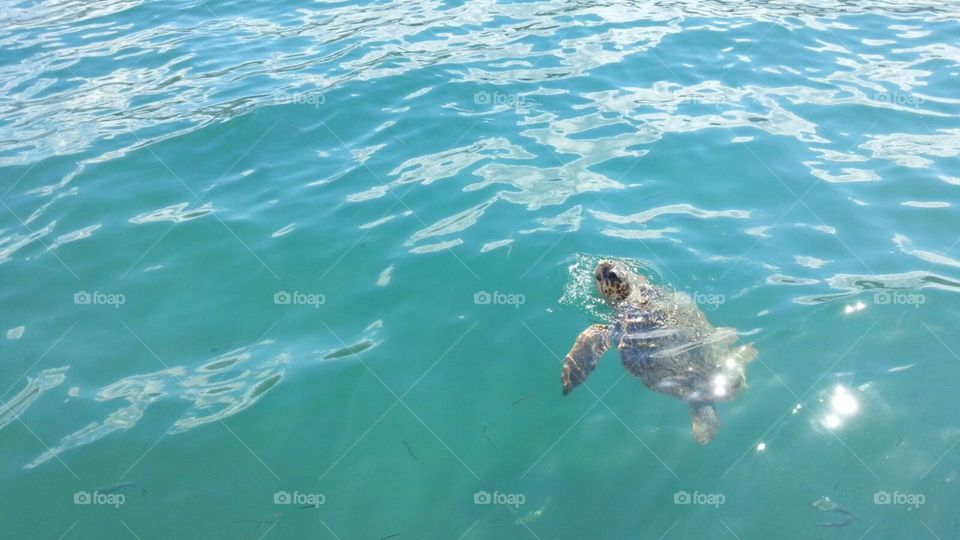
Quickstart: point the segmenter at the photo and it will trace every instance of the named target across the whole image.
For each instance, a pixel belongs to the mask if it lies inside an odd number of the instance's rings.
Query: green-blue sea
[[[960,211],[960,3],[908,1],[345,0],[289,1],[2,0],[0,18],[0,539],[578,539],[960,539]],[[600,259],[624,260],[652,282],[693,299],[714,327],[730,327],[760,352],[737,399],[716,404],[722,430],[707,446],[693,441],[688,404],[646,388],[610,350],[581,389],[561,394],[561,362],[582,330],[613,317],[591,282]]]

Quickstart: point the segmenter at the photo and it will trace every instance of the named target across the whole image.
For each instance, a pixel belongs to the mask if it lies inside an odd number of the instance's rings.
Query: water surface
[[[808,537],[841,538],[958,538],[957,321],[960,157],[960,10],[950,3],[622,2],[141,2],[9,2],[0,19],[0,404],[0,529],[4,538],[593,538]],[[581,330],[608,315],[589,285],[590,265],[601,256],[636,261],[653,280],[698,297],[713,325],[735,327],[760,350],[743,396],[718,408],[725,427],[708,447],[693,444],[685,405],[641,387],[610,354],[588,381],[590,389],[560,396],[560,360]]]

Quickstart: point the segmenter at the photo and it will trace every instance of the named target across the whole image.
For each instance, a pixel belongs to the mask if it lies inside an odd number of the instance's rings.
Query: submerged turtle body
[[[610,345],[616,345],[624,367],[652,390],[689,402],[693,421],[693,436],[698,443],[705,444],[714,438],[720,427],[713,402],[733,399],[746,387],[744,365],[755,357],[756,351],[750,346],[731,347],[738,337],[732,329],[714,328],[689,297],[653,285],[620,262],[601,260],[594,275],[598,291],[614,309],[615,319],[612,324],[591,326],[580,335],[564,362],[562,381],[565,395],[585,380]]]

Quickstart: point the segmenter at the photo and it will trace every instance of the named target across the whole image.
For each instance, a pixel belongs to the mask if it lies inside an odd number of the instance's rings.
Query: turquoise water
[[[960,144],[960,9],[950,3],[816,2],[799,9],[786,3],[417,2],[7,2],[0,14],[0,429],[0,535],[4,538],[693,538],[960,538],[960,426],[957,422]],[[583,390],[560,396],[560,360],[582,329],[609,316],[588,282],[597,257],[625,258],[643,267],[652,280],[691,294],[715,326],[734,327],[760,351],[744,395],[717,408],[724,427],[711,445],[693,443],[686,405],[643,388],[609,353]]]

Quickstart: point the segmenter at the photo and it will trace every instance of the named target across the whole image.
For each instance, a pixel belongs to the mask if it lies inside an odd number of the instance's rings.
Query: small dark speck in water
[[[488,431],[487,427],[485,423],[482,423],[481,425],[483,432],[483,434],[486,439],[492,447],[496,448],[496,445],[491,438],[488,433]]]
[[[410,445],[404,440],[401,440],[402,444],[404,445],[408,452],[411,457],[415,462],[420,463],[419,459],[413,451]]]
[[[895,446],[898,447],[899,447],[904,440],[905,438],[905,436],[902,436],[899,440]]]
[[[388,536],[383,537],[379,540],[387,540],[401,535],[401,533],[395,533]]]
[[[535,395],[531,394],[518,399],[513,402],[512,405],[514,406],[524,401],[535,397]]]

